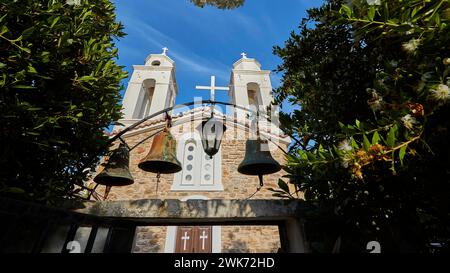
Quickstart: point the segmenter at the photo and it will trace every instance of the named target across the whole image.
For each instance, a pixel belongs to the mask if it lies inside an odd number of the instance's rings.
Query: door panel
[[[212,253],[212,227],[210,226],[208,227],[204,226],[202,227],[178,227],[177,229],[176,240],[175,253]]]

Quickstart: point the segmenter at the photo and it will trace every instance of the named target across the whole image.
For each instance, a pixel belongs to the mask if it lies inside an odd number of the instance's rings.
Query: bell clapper
[[[264,185],[263,176],[263,175],[259,174],[261,175],[258,175],[259,180],[260,184],[261,189]]]

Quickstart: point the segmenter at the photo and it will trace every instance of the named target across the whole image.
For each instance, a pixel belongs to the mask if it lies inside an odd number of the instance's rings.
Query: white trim
[[[166,236],[165,249],[164,253],[175,253],[175,245],[177,226],[169,226],[167,227]]]
[[[213,226],[212,229],[212,253],[220,253],[222,252],[221,241],[221,226]]]
[[[189,192],[196,191],[194,192],[211,191],[223,191],[224,189],[222,183],[222,161],[221,148],[219,151],[213,158],[213,185],[207,185],[200,183],[203,179],[201,172],[203,166],[202,162],[207,155],[204,153],[202,145],[200,136],[198,132],[191,133],[187,133],[181,136],[177,142],[177,157],[183,165],[183,170],[175,174],[172,186],[170,191],[184,191]],[[196,144],[194,161],[201,166],[194,166],[193,180],[193,184],[182,184],[185,166],[185,150],[186,142],[192,139]]]
[[[175,251],[176,240],[177,226],[168,226],[167,229],[166,233],[166,237],[164,253],[174,253]],[[212,253],[221,253],[222,249],[221,232],[221,226],[212,226]],[[199,195],[194,195],[186,197],[185,197],[181,199],[181,201],[196,200],[210,200],[207,197]]]
[[[165,54],[151,54],[147,56],[145,60],[145,63],[147,63],[149,59],[151,59],[153,57],[157,57],[157,58],[161,57],[162,58],[166,58],[173,66],[175,63],[170,57]]]
[[[261,69],[261,65],[256,59],[252,58],[242,58],[240,59],[233,64],[233,69],[235,69],[235,67],[244,62],[252,62],[256,64],[259,69]]]
[[[233,73],[239,75],[259,75],[257,76],[266,75],[271,75],[271,71],[267,70],[262,70],[258,71],[252,70],[245,70],[233,69]]]

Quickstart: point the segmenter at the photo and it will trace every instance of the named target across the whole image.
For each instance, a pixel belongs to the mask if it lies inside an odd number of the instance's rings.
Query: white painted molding
[[[213,158],[213,175],[212,179],[213,183],[212,185],[202,184],[203,178],[202,176],[203,160],[207,155],[204,153],[201,141],[200,135],[197,131],[183,134],[177,141],[177,157],[183,165],[183,170],[188,166],[184,155],[186,143],[192,139],[195,143],[195,153],[193,163],[193,167],[194,171],[193,176],[193,184],[182,184],[183,180],[184,170],[175,174],[172,186],[170,191],[202,192],[209,192],[213,191],[215,192],[224,190],[222,183],[222,148]]]
[[[164,253],[174,253],[175,251],[176,240],[177,226],[168,226],[167,228],[166,235],[165,248]],[[213,226],[212,229],[212,253],[221,253],[222,251],[221,232],[221,226]],[[193,195],[191,196],[185,197],[181,199],[181,201],[196,200],[208,200],[210,199],[206,197],[201,195]]]

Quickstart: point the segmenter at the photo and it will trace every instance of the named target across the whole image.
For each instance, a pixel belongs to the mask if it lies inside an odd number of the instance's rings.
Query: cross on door
[[[196,86],[196,89],[199,90],[210,90],[210,101],[215,101],[215,90],[229,91],[229,87],[221,87],[215,86],[216,80],[215,76],[211,76],[211,85],[209,86]]]
[[[182,242],[183,240],[183,251],[186,251],[187,249],[187,242],[188,242],[190,238],[187,234],[187,232],[184,232],[184,236],[182,237],[181,238]]]
[[[205,249],[205,243],[206,239],[210,238],[208,237],[210,236],[206,235],[206,231],[204,229],[202,232],[202,235],[199,237],[202,242],[202,246],[201,250],[204,251]]]

